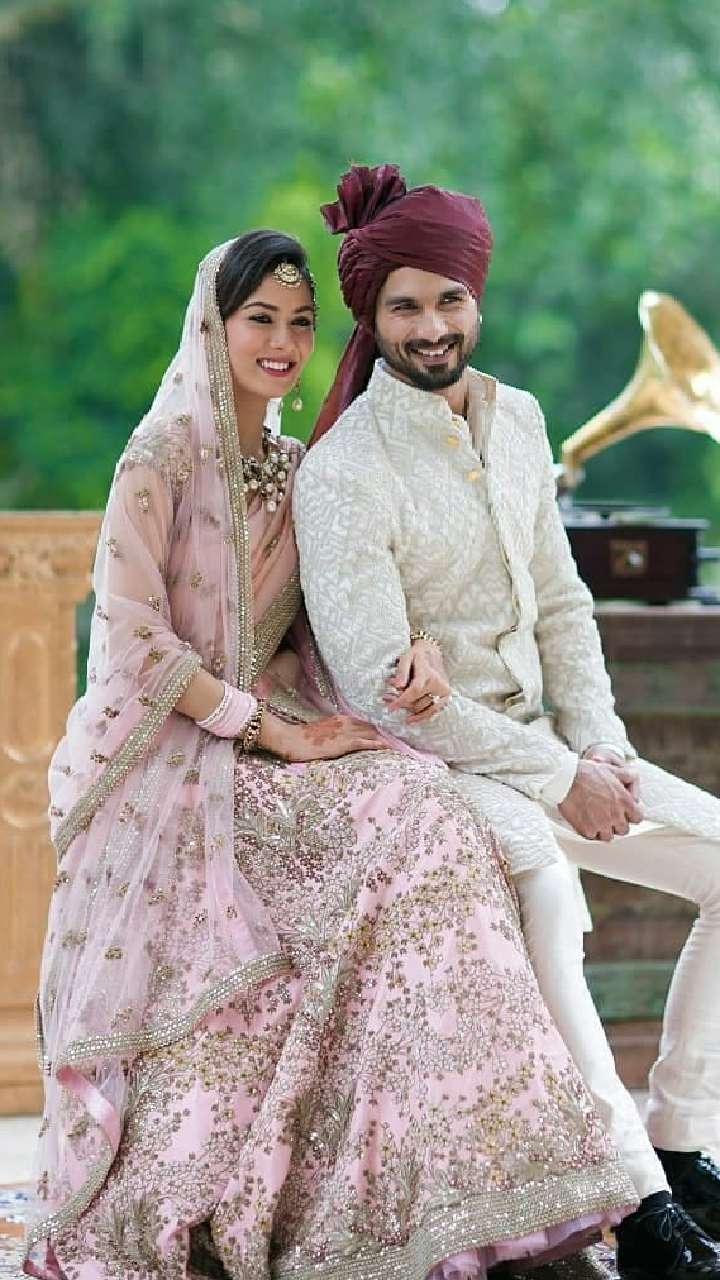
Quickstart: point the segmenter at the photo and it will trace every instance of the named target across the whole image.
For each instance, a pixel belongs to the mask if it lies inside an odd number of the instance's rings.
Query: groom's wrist
[[[596,761],[613,763],[624,764],[626,759],[626,755],[622,748],[612,743],[600,741],[589,746],[582,752],[582,758]]]
[[[566,798],[574,782],[579,761],[578,755],[573,752],[568,752],[554,773],[547,781],[541,789],[541,798],[547,804],[557,806]]]

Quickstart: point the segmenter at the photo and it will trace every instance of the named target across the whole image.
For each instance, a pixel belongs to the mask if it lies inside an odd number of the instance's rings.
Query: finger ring
[[[429,697],[432,704],[437,704],[440,700],[440,695],[431,693],[427,695]]]

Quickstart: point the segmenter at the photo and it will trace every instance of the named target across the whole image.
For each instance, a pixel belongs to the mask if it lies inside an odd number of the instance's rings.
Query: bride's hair
[[[261,229],[249,232],[233,241],[218,271],[216,287],[217,303],[224,322],[259,286],[264,277],[282,262],[289,262],[296,266],[307,283],[315,302],[315,285],[303,246],[294,238],[278,231]]]

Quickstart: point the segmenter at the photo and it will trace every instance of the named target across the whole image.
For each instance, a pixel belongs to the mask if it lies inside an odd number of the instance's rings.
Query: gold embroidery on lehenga
[[[39,1063],[45,1074],[66,1064],[76,1064],[86,1059],[116,1055],[129,1057],[160,1050],[177,1043],[186,1043],[186,1038],[205,1015],[229,1002],[233,997],[289,970],[289,959],[277,952],[246,963],[207,990],[193,1005],[187,1013],[153,1027],[144,1028],[128,1034],[119,1033],[90,1039],[70,1045],[54,1068],[45,1057],[40,1014],[36,1007],[36,1028]],[[28,1236],[28,1249],[44,1239],[54,1239],[79,1218],[106,1181],[114,1157],[103,1131],[98,1127],[96,1131],[107,1149],[93,1165],[86,1181],[63,1204],[61,1209],[35,1224]]]
[[[235,762],[235,852],[238,866],[263,903],[270,903],[287,976],[249,986],[242,995],[220,994],[216,983],[205,995],[207,1018],[184,1028],[171,1018],[173,1036],[133,1062],[124,1134],[109,1181],[77,1226],[63,1235],[68,1218],[51,1217],[37,1233],[61,1237],[57,1256],[71,1266],[98,1255],[109,1280],[120,1280],[160,1248],[158,1267],[168,1277],[187,1264],[183,1245],[160,1240],[169,1220],[209,1223],[202,1256],[220,1257],[230,1275],[268,1274],[286,1280],[422,1280],[436,1262],[454,1252],[526,1233],[624,1203],[633,1193],[572,1067],[545,1056],[542,1038],[550,1025],[522,947],[511,898],[494,851],[444,770],[387,752],[309,766],[300,776],[261,756]],[[212,1118],[190,1160],[184,1147],[172,1154],[181,1117],[200,1100]],[[170,883],[191,872],[199,855],[196,824],[189,809]],[[274,1150],[291,1156],[281,1195],[265,1180]],[[161,1207],[162,1221],[142,1232],[134,1218],[144,1196]],[[496,963],[479,939],[498,924],[509,947]],[[118,1041],[87,1047],[133,1057]],[[544,1083],[536,1102],[522,1102],[535,1079]],[[200,900],[192,924],[202,931],[206,908]],[[394,1125],[378,1101],[384,1094],[400,1124]],[[538,1034],[534,1052],[509,1061]],[[367,1181],[359,1185],[352,1170],[367,1168]],[[362,829],[356,821],[358,801],[366,816]],[[152,965],[166,959],[158,947]],[[484,1076],[472,1085],[478,1063]]]
[[[162,1229],[162,1220],[159,1208],[147,1195],[139,1195],[121,1207],[111,1209],[101,1221],[97,1233],[98,1246],[111,1257],[120,1256],[128,1263],[141,1269],[140,1274],[148,1274],[148,1267],[159,1276],[163,1271],[163,1260],[158,1244],[158,1238]]]
[[[382,1244],[368,1233],[348,1230],[333,1237],[333,1257],[316,1259],[296,1250],[273,1258],[273,1280],[401,1280],[423,1280],[435,1265],[454,1254],[498,1241],[521,1237],[560,1221],[572,1214],[574,1205],[582,1205],[585,1213],[602,1213],[615,1203],[618,1192],[626,1184],[618,1160],[613,1160],[593,1171],[575,1171],[512,1191],[490,1191],[481,1196],[470,1197],[450,1192],[449,1203],[432,1209],[405,1242]]]

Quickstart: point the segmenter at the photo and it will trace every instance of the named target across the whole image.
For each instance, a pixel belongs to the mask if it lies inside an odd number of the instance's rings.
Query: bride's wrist
[[[410,642],[411,648],[425,645],[441,653],[441,647],[439,641],[430,633],[423,629],[416,629],[410,633]]]
[[[287,736],[291,726],[267,709],[263,716],[257,745],[262,749],[284,758],[287,754]]]

